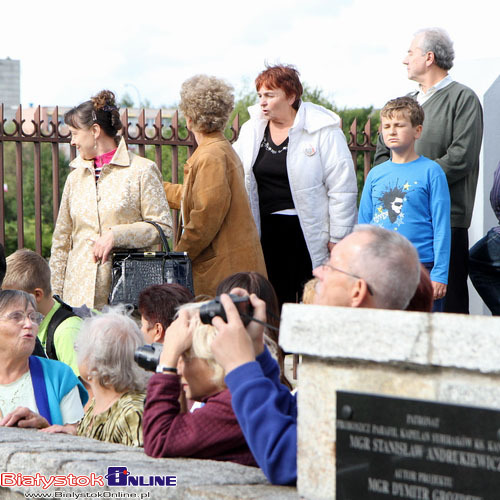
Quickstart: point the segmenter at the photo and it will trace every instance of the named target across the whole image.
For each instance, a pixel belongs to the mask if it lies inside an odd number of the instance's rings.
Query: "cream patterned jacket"
[[[53,293],[61,296],[64,301],[73,306],[85,305],[101,309],[107,302],[111,284],[111,256],[106,263],[94,263],[92,247],[94,241],[105,231],[112,230],[115,248],[149,248],[160,241],[157,231],[153,226],[141,221],[152,220],[161,225],[167,237],[172,235],[171,214],[162,183],[161,175],[154,162],[129,152],[123,137],[110,163],[103,166],[99,179],[96,184],[93,162],[78,157],[69,164],[74,170],[69,174],[64,189],[52,242],[50,263],[52,288]]]

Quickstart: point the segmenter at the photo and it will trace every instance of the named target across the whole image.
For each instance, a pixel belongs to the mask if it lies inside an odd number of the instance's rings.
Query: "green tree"
[[[166,145],[161,147],[161,170],[164,181],[172,182],[172,172],[174,148],[173,146]],[[178,164],[178,182],[182,184],[183,180],[184,171],[183,167],[188,157],[188,147],[184,146],[177,146]],[[179,129],[178,134],[181,139],[186,139],[189,133],[184,118],[179,118]],[[146,152],[145,156],[152,161],[156,161],[155,150],[155,146],[146,146]],[[168,133],[170,121],[168,120],[162,130],[163,132],[163,138],[167,139],[171,137],[172,133]]]
[[[134,106],[134,101],[133,99],[128,92],[125,92],[121,98],[119,102],[120,109],[121,108],[133,108]]]
[[[239,122],[240,126],[247,121],[250,117],[247,108],[257,103],[258,99],[256,91],[250,88],[248,83],[245,83],[245,87],[237,94],[237,99],[233,110],[231,114],[225,134],[229,140],[232,136],[232,132],[230,129],[234,119],[237,114],[239,115]]]
[[[5,247],[7,256],[18,248],[17,238],[18,234],[17,225],[18,216],[17,203],[17,191],[18,179],[16,173],[16,145],[12,142],[5,142],[4,147],[4,182],[7,186],[7,190],[4,194],[5,224]],[[25,243],[25,248],[35,249],[35,200],[34,196],[35,190],[34,149],[33,143],[23,143],[22,148],[22,162],[23,168],[22,172],[23,194],[23,219]],[[42,227],[42,255],[46,257],[50,255],[51,240],[54,227],[53,214],[52,173],[52,153],[50,144],[44,143],[40,147],[41,171],[41,205]],[[59,151],[59,187],[61,195],[69,171],[68,160],[63,147]]]

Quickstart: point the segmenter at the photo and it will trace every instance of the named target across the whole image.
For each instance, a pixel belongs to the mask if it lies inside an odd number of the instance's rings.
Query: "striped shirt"
[[[103,166],[110,163],[117,149],[116,147],[114,150],[108,152],[98,156],[94,158],[94,163],[95,177],[96,183],[98,180]]]
[[[143,446],[142,418],[143,414],[145,396],[145,392],[127,392],[107,410],[94,416],[93,410],[95,405],[95,400],[93,399],[79,425],[77,433],[79,435],[103,441],[139,447]]]

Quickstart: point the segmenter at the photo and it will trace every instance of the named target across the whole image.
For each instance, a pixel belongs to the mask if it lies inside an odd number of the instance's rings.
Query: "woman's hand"
[[[96,263],[100,261],[102,263],[106,262],[110,253],[113,248],[114,244],[114,239],[112,230],[108,230],[101,235],[95,242],[93,247],[94,261]]]
[[[189,320],[191,312],[187,310],[181,310],[176,320],[171,323],[165,333],[163,348],[159,363],[162,365],[175,368],[180,356],[192,346],[192,332],[189,324]]]
[[[78,425],[76,424],[67,424],[63,425],[52,425],[48,427],[41,429],[40,428],[40,432],[43,432],[51,434],[58,433],[64,433],[74,435],[78,434],[77,433],[77,429]]]
[[[0,426],[27,428],[36,428],[40,429],[49,427],[48,421],[40,415],[25,407],[19,407],[5,416],[0,422]]]

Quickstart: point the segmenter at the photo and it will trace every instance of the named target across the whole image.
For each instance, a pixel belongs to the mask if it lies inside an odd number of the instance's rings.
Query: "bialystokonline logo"
[[[173,487],[177,486],[177,476],[153,476],[133,475],[128,471],[127,467],[121,466],[114,466],[112,467],[108,467],[108,473],[105,477],[108,486],[158,486]]]
[[[177,486],[177,476],[136,475],[132,475],[125,466],[113,466],[108,468],[108,472],[105,476],[92,473],[88,475],[73,475],[75,474],[45,476],[39,473],[32,475],[25,475],[21,473],[0,473],[0,487],[11,487],[15,486],[30,487],[37,487],[45,490],[51,487],[99,487],[132,486],[137,487],[154,486],[173,487]]]

